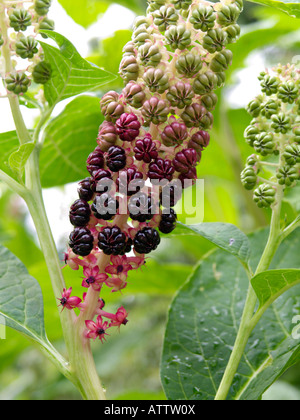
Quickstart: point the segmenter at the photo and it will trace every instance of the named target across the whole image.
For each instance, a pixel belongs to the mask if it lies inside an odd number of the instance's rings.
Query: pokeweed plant
[[[261,76],[264,95],[249,105],[249,112],[256,118],[246,133],[247,140],[260,156],[278,156],[279,162],[266,162],[257,155],[250,156],[242,176],[243,185],[248,189],[255,188],[254,199],[260,207],[271,206],[273,213],[269,240],[254,276],[249,264],[250,251],[246,237],[235,226],[218,223],[176,227],[177,217],[174,207],[184,190],[197,181],[196,168],[210,140],[209,132],[213,123],[213,110],[217,102],[215,90],[224,84],[227,70],[232,60],[232,52],[225,47],[239,38],[240,30],[237,20],[244,6],[240,0],[211,3],[203,1],[149,1],[147,15],[135,19],[132,40],[125,45],[119,72],[125,83],[122,92],[109,91],[100,99],[100,108],[105,120],[100,126],[94,149],[87,158],[87,177],[78,184],[78,197],[71,207],[69,217],[73,226],[64,260],[73,270],[83,269],[82,285],[85,291],[82,297],[72,296],[72,287],[67,288],[44,207],[39,170],[39,156],[52,112],[60,101],[100,87],[114,79],[113,75],[92,65],[82,58],[67,39],[54,31],[54,22],[47,17],[52,0],[18,1],[0,0],[0,42],[3,68],[1,73],[14,120],[19,147],[9,155],[7,169],[0,169],[0,178],[24,199],[34,222],[50,275],[55,297],[58,301],[67,354],[66,360],[49,342],[44,328],[40,289],[37,283],[11,253],[1,247],[3,273],[1,279],[0,313],[4,315],[8,325],[24,334],[38,345],[41,350],[79,390],[85,399],[105,399],[105,393],[96,370],[90,344],[90,339],[99,339],[103,343],[109,336],[110,329],[123,327],[128,321],[128,313],[122,305],[114,314],[107,311],[101,293],[106,286],[114,292],[125,289],[130,270],[139,269],[145,264],[145,256],[157,248],[160,242],[160,235],[178,231],[199,234],[239,258],[249,276],[250,286],[238,336],[216,398],[226,398],[250,334],[263,312],[279,294],[299,281],[299,270],[289,270],[288,274],[276,272],[269,280],[272,295],[267,299],[258,280],[268,268],[278,246],[299,224],[299,218],[282,230],[280,224],[281,203],[284,190],[295,185],[299,175],[298,112],[299,74],[294,67],[279,68],[275,77],[267,73]],[[35,107],[42,112],[34,130],[27,129],[20,110],[20,103]],[[274,179],[260,178],[264,167],[275,169]],[[277,287],[280,275],[287,279],[287,285]],[[258,295],[261,305],[253,317]],[[59,49],[46,42],[47,38],[54,40]],[[6,304],[14,299],[19,302],[16,307]],[[8,287],[17,284],[16,292]]]

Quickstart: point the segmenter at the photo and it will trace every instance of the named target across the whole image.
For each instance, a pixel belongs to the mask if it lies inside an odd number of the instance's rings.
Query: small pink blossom
[[[126,280],[128,273],[129,270],[132,270],[132,266],[128,263],[128,259],[126,255],[119,256],[119,255],[114,256],[114,254],[111,258],[111,265],[110,265],[105,268],[105,272],[115,276],[117,276],[123,280]]]
[[[121,290],[126,287],[127,283],[127,282],[119,277],[111,277],[106,280],[105,283],[108,287],[113,287],[112,292],[116,292]]]
[[[89,320],[85,321],[86,326],[88,330],[85,333],[86,338],[93,339],[99,338],[103,344],[103,340],[105,340],[105,335],[108,335],[105,331],[109,328],[108,321],[103,322],[101,315],[100,314],[97,318],[96,322]]]
[[[70,310],[75,308],[79,306],[81,302],[81,298],[74,296],[75,297],[71,297],[72,289],[72,287],[68,289],[64,288],[63,290],[62,297],[57,299],[60,301],[60,305],[58,305],[63,307],[62,311],[63,310],[66,308]]]
[[[99,273],[99,269],[98,265],[93,267],[84,267],[83,271],[84,277],[82,284],[83,287],[87,288],[91,287],[96,291],[100,291],[103,283],[108,277],[108,275],[104,273]]]
[[[96,313],[98,313],[103,317],[105,317],[112,320],[110,321],[109,327],[115,326],[119,327],[122,325],[126,325],[128,321],[127,316],[129,315],[128,314],[122,305],[117,311],[116,314],[112,314],[105,311],[101,310]]]

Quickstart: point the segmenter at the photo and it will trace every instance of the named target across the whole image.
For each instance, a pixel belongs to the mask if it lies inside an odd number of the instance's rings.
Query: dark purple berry
[[[188,143],[188,147],[196,150],[198,156],[198,160],[200,160],[202,151],[209,145],[210,139],[210,134],[205,131],[201,130],[201,131],[196,132],[191,138]]]
[[[89,229],[85,227],[76,227],[73,232],[71,232],[69,239],[69,245],[70,247],[76,255],[84,256],[88,256],[91,252],[92,251],[94,242],[94,238]]]
[[[175,228],[176,226],[177,216],[174,210],[172,209],[171,209],[167,211],[164,210],[162,214],[161,219],[159,226],[159,229],[162,233],[167,234],[171,233]]]
[[[70,221],[72,225],[80,227],[85,226],[87,225],[90,219],[91,212],[89,204],[85,201],[81,199],[77,199],[72,205],[70,209],[69,216]]]
[[[141,125],[137,118],[135,114],[131,113],[132,114],[123,113],[120,117],[116,122],[116,127],[117,133],[119,136],[121,140],[130,142],[134,140],[139,134],[140,127]]]
[[[146,135],[145,139],[140,139],[136,140],[135,147],[134,146],[135,158],[139,161],[143,161],[146,163],[150,163],[154,158],[155,160],[158,156],[158,152],[154,142],[152,140],[150,135]]]
[[[158,246],[160,242],[160,236],[158,232],[154,229],[150,227],[144,227],[144,228],[136,233],[134,240],[134,248],[137,253],[142,254],[147,254],[156,249]]]
[[[171,160],[158,158],[153,162],[149,165],[148,177],[149,177],[151,182],[151,180],[166,180],[171,181],[175,170],[172,164]]]
[[[111,220],[116,214],[119,206],[119,202],[108,194],[104,193],[100,195],[97,195],[91,207],[95,217],[98,219],[107,220]]]
[[[124,251],[126,247],[126,236],[117,225],[112,227],[106,227],[102,229],[98,236],[98,245],[101,250],[107,255],[121,255]]]
[[[126,154],[125,150],[121,147],[117,146],[111,146],[108,150],[106,158],[106,163],[108,168],[113,172],[117,172],[123,169],[126,165]]]
[[[87,160],[87,169],[90,174],[93,175],[94,172],[98,170],[103,168],[104,164],[104,157],[103,152],[99,146],[97,146],[94,151],[90,154]]]
[[[190,148],[189,149],[185,149],[181,151],[176,154],[174,159],[173,160],[173,165],[176,170],[177,171],[181,173],[185,174],[189,172],[191,168],[194,168],[197,164],[197,153],[194,149]]]
[[[79,183],[78,194],[81,200],[89,201],[92,200],[94,193],[92,189],[92,179],[88,177],[89,178],[86,178]]]
[[[128,208],[130,216],[132,220],[136,220],[142,223],[152,219],[152,218],[157,212],[157,206],[155,205],[153,197],[149,196],[144,193],[138,193],[130,198],[128,204]]]
[[[143,174],[136,169],[135,167],[131,167],[120,173],[118,178],[116,180],[117,187],[119,192],[128,196],[134,195],[142,189],[144,185]]]
[[[186,139],[188,135],[186,125],[182,123],[176,122],[174,122],[169,125],[165,127],[163,133],[162,131],[161,138],[162,140],[164,145],[168,147],[182,144],[185,139]]]
[[[93,192],[104,193],[102,192],[107,192],[109,191],[111,187],[113,182],[111,178],[111,173],[109,170],[99,169],[100,170],[94,172],[92,177],[91,186]]]

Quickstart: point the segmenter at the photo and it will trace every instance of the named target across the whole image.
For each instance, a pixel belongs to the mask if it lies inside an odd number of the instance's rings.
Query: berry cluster
[[[47,17],[48,12],[51,5],[51,0],[33,0],[35,1],[17,2],[4,2],[2,7],[5,7],[6,17],[6,27],[0,29],[0,47],[4,46],[8,47],[12,57],[25,59],[22,70],[14,70],[7,74],[3,71],[2,77],[5,82],[6,89],[18,95],[26,93],[30,85],[32,80],[38,84],[44,84],[51,78],[51,65],[43,60],[42,51],[39,47],[36,38],[38,33],[42,30],[54,30],[54,22]],[[40,35],[46,37],[45,33]]]
[[[247,110],[254,118],[245,131],[245,140],[256,152],[247,159],[246,166],[241,175],[242,182],[245,188],[249,190],[254,189],[254,200],[259,207],[270,207],[275,201],[276,190],[279,185],[286,187],[294,187],[299,179],[300,159],[300,103],[299,99],[300,89],[300,71],[293,65],[283,66],[279,65],[270,72],[264,72],[259,75],[261,86],[262,94],[249,103]],[[266,178],[261,177],[265,172]]]
[[[242,0],[225,0],[214,4],[203,1],[150,0],[146,16],[138,17],[135,21],[132,40],[124,46],[120,68],[120,73],[125,85],[121,92],[110,91],[103,96],[100,102],[101,111],[105,119],[98,131],[97,146],[87,159],[87,169],[89,176],[80,182],[78,191],[79,197],[71,207],[70,220],[74,227],[69,243],[70,248],[66,256],[67,263],[74,269],[78,269],[80,265],[91,274],[95,269],[97,276],[85,277],[82,285],[89,288],[88,295],[100,290],[104,284],[116,291],[126,287],[128,271],[141,267],[145,262],[145,256],[158,247],[161,234],[171,233],[176,225],[177,216],[174,207],[181,197],[183,188],[193,184],[197,177],[196,166],[200,162],[203,150],[209,145],[210,136],[207,132],[213,124],[212,111],[216,105],[217,97],[214,91],[224,83],[226,71],[232,60],[232,52],[225,47],[238,37],[240,29],[236,22],[242,10]],[[95,324],[88,320],[86,337],[95,338]],[[100,313],[97,318],[99,332],[108,327]],[[81,302],[76,306],[82,308]]]

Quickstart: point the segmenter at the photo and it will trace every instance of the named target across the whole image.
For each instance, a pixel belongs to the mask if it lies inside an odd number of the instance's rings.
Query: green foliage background
[[[160,382],[159,367],[168,308],[177,290],[186,280],[199,260],[214,248],[212,244],[197,236],[177,236],[165,240],[141,272],[130,274],[128,285],[122,295],[109,294],[107,300],[111,309],[124,304],[130,313],[130,321],[120,334],[116,333],[103,345],[97,341],[93,346],[97,367],[103,381],[108,390],[108,398],[127,399],[166,399]],[[224,222],[234,224],[247,233],[267,225],[271,214],[267,211],[258,210],[252,201],[251,193],[242,188],[239,177],[246,158],[251,152],[243,139],[243,132],[251,119],[243,108],[231,108],[228,102],[229,94],[238,84],[239,76],[248,63],[259,59],[264,65],[256,70],[258,74],[265,66],[271,67],[279,61],[290,62],[299,50],[300,38],[299,21],[278,10],[247,2],[241,21],[243,34],[237,44],[231,46],[235,56],[225,88],[218,92],[219,104],[214,114],[215,120],[211,144],[205,153],[198,170],[199,177],[205,179],[205,222]],[[84,170],[86,157],[95,145],[95,134],[101,121],[97,97],[90,101],[84,96],[72,101],[65,110],[50,123],[45,136],[45,146],[41,155],[42,184],[46,188],[55,187],[63,189],[65,183],[76,182],[86,176]],[[0,399],[78,399],[79,395],[73,386],[21,336],[11,329],[6,329],[6,340],[0,340]],[[63,352],[62,335],[54,297],[41,251],[28,226],[28,219],[21,200],[0,185],[0,242],[18,257],[28,268],[30,274],[40,282],[45,306],[45,324],[48,338]],[[123,45],[131,38],[131,30],[123,30],[106,39],[92,39],[87,60],[117,75]],[[86,28],[103,15],[112,2],[89,0],[60,0],[61,5],[76,22]],[[300,380],[299,367],[293,367],[264,395],[267,400],[280,393],[281,399],[299,398]],[[285,206],[286,220],[291,221],[299,208],[299,191],[286,198]],[[146,4],[145,0],[121,0],[117,2],[138,14],[143,14]],[[66,284],[80,291],[80,280],[77,273],[65,268]],[[103,90],[122,89],[122,80],[118,77],[108,85],[104,86]],[[6,142],[0,136],[0,143],[3,158],[0,165],[5,165]],[[72,153],[67,162],[62,157],[72,144]],[[282,10],[292,7],[288,2],[283,2]],[[64,242],[59,250],[62,260],[65,247]],[[81,135],[79,128],[84,125],[86,129]],[[75,110],[79,108],[83,111],[78,115]],[[170,253],[170,241],[172,241],[172,253]],[[10,139],[14,142],[14,132]]]

